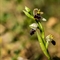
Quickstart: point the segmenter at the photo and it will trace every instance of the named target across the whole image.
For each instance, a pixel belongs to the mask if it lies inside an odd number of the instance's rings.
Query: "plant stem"
[[[44,34],[45,36],[44,31],[42,24],[39,22],[38,23],[39,29],[41,33],[41,38],[42,38],[45,45],[46,45],[46,42],[44,38],[45,38]]]
[[[37,31],[36,30],[37,35],[41,48],[43,52],[46,56],[48,59],[48,60],[52,60],[51,59],[50,55],[46,47],[46,42],[44,38],[45,37],[44,32],[44,30],[42,25],[39,21],[38,24],[38,26],[41,33],[41,34]],[[40,37],[40,35],[41,35],[41,36]]]

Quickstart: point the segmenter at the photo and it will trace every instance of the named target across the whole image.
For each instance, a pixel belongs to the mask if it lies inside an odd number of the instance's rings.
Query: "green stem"
[[[44,38],[46,37],[44,37],[45,33],[44,35],[44,30],[42,25],[39,21],[38,23],[39,29],[41,33],[41,38],[42,38],[45,45],[46,45],[46,42]]]
[[[45,36],[43,27],[41,23],[39,21],[38,23],[39,29],[41,33],[41,37],[46,47],[47,50],[49,44],[50,43],[46,41],[44,36]]]

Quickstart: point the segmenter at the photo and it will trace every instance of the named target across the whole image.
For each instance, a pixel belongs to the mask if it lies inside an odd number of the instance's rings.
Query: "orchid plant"
[[[26,9],[22,11],[24,12],[26,16],[35,21],[35,22],[28,26],[31,28],[30,35],[32,35],[36,32],[39,43],[41,48],[43,52],[46,56],[48,59],[49,60],[51,60],[51,57],[49,53],[48,48],[50,42],[54,45],[57,43],[53,40],[53,36],[51,34],[49,35],[45,38],[44,30],[42,24],[41,25],[41,20],[44,21],[46,21],[46,19],[42,17],[43,12],[40,11],[40,9],[35,8],[31,14],[31,10],[27,7],[24,8]],[[33,12],[33,16],[32,14]],[[40,34],[39,32],[40,30]],[[39,30],[39,31],[38,32],[38,30]]]

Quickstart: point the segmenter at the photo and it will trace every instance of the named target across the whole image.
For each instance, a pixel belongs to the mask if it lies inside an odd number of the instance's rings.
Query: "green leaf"
[[[27,7],[25,5],[25,8],[26,12],[30,12],[31,10]]]
[[[24,10],[23,11],[27,17],[28,17],[34,20],[34,17]]]
[[[37,31],[36,31],[39,42],[42,50],[49,60],[50,58],[50,57],[49,53],[46,48],[42,39],[40,36],[39,32]]]
[[[50,42],[46,42],[46,49],[48,49],[49,43]]]

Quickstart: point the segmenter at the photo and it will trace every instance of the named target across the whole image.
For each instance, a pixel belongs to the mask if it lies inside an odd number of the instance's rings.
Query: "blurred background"
[[[47,34],[52,34],[54,37],[55,42],[56,40],[56,44],[55,46],[51,44],[50,44],[48,49],[51,56],[54,60],[60,60],[60,0],[0,0],[0,37],[2,37],[2,42],[0,44],[0,60],[48,60],[42,51],[39,45],[39,43],[36,35],[35,33],[32,37],[30,34],[30,30],[29,25],[34,22],[34,21],[25,16],[26,15],[22,12],[24,9],[26,5],[28,7],[33,11],[34,8],[38,8],[41,9],[42,12],[43,10],[44,14],[42,16],[48,20],[46,22],[42,22],[41,20],[41,22],[44,28],[45,32],[45,36],[49,35]]]

